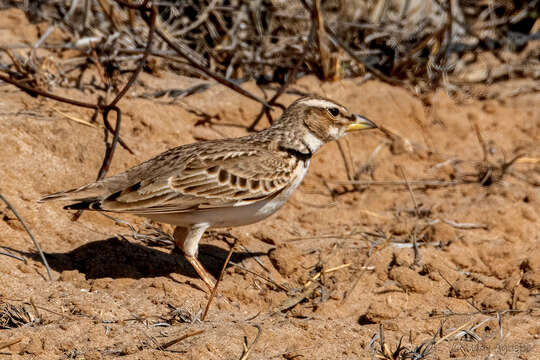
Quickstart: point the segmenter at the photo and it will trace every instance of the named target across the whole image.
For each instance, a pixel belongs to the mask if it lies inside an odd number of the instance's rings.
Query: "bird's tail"
[[[39,203],[43,202],[56,200],[67,201],[77,201],[84,202],[93,201],[97,200],[101,198],[103,194],[103,184],[100,182],[95,182],[81,187],[55,193],[47,195],[38,200]]]

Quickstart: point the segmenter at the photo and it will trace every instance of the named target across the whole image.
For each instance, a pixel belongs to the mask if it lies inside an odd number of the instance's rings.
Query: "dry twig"
[[[240,359],[241,360],[247,360],[252,350],[258,341],[262,332],[262,328],[257,324],[252,325],[257,328],[257,334],[251,345],[247,346],[247,338],[244,338],[243,349],[243,353]]]
[[[157,346],[156,349],[160,350],[164,350],[190,337],[196,336],[202,334],[206,330],[199,330],[197,331],[191,332],[177,338],[173,340]]]
[[[227,266],[229,262],[236,244],[236,238],[233,244],[230,248],[229,252],[225,261],[223,265],[222,269],[214,287],[212,290],[211,294],[204,311],[201,319],[204,321],[208,313],[211,304],[213,300],[217,293],[218,286],[222,279],[224,275]]]
[[[4,202],[17,218],[21,223],[23,227],[28,234],[37,250],[40,256],[47,271],[48,277],[50,281],[53,281],[52,273],[48,263],[39,243],[35,238],[25,222],[12,205],[0,192],[0,199]]]

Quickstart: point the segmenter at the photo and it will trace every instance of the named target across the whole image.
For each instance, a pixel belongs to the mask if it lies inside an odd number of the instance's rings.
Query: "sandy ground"
[[[452,99],[443,90],[426,96],[424,103],[405,90],[376,81],[347,80],[328,84],[309,77],[300,80],[293,89],[328,96],[389,129],[393,135],[375,131],[351,134],[341,142],[350,170],[363,185],[357,188],[347,184],[347,171],[336,142],[318,151],[303,184],[279,213],[263,222],[241,228],[220,229],[205,236],[200,251],[201,262],[217,277],[234,237],[239,241],[205,322],[199,320],[209,298],[202,282],[179,253],[132,238],[130,228],[95,213],[85,212],[77,222],[57,203],[37,204],[39,196],[94,181],[105,151],[103,129],[78,123],[73,118],[89,121],[91,112],[24,94],[11,86],[0,86],[0,192],[14,205],[41,244],[56,280],[48,282],[46,271],[25,231],[4,203],[0,203],[0,251],[22,257],[24,261],[0,254],[0,359],[97,359],[121,357],[127,359],[239,359],[250,345],[249,359],[343,359],[374,358],[381,349],[380,338],[371,343],[382,327],[387,349],[394,351],[400,339],[409,352],[434,337],[436,343],[424,358],[539,359],[540,313],[540,162],[540,94],[503,95],[522,85],[519,81],[490,86],[500,93],[496,99],[479,101],[462,96]],[[117,173],[173,146],[201,140],[244,135],[260,106],[219,85],[181,100],[144,98],[140,95],[164,89],[183,89],[204,81],[164,73],[159,77],[144,74],[120,104],[124,114],[121,137],[135,152],[134,156],[119,146],[109,173]],[[56,89],[57,94],[94,102],[92,91]],[[139,217],[121,216],[144,235],[148,222]],[[37,34],[0,29],[0,40],[9,36],[33,37]],[[477,124],[488,154],[486,162],[473,123]],[[502,167],[518,154],[524,156],[503,171]],[[288,94],[281,99],[286,106],[297,97]],[[243,87],[263,97],[253,83]],[[469,184],[450,184],[453,180],[466,178]],[[150,224],[170,233],[169,226]],[[429,186],[417,180],[438,180]],[[411,192],[403,182],[405,177],[411,183]],[[418,245],[415,257],[413,237]]]

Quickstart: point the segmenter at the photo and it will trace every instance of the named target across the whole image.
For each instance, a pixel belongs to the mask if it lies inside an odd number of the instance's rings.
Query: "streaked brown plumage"
[[[319,147],[344,135],[346,131],[374,128],[375,124],[365,118],[352,114],[344,107],[330,100],[319,97],[305,97],[294,102],[272,126],[260,132],[245,137],[201,142],[184,145],[171,149],[122,173],[79,188],[46,196],[41,201],[58,199],[75,202],[65,208],[131,213],[176,225],[175,238],[178,246],[182,248],[186,257],[209,287],[213,287],[213,281],[197,259],[198,243],[205,230],[210,227],[245,225],[262,220],[276,211],[283,205],[304,177],[312,155]]]

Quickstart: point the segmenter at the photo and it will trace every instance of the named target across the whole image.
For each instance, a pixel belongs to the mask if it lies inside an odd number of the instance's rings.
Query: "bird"
[[[90,210],[113,213],[128,213],[148,218],[154,221],[175,225],[173,236],[176,247],[182,250],[184,256],[211,291],[215,284],[212,277],[198,260],[198,247],[203,234],[210,228],[233,227],[256,223],[270,216],[283,206],[302,181],[307,172],[313,155],[325,144],[336,140],[353,131],[378,128],[375,123],[363,116],[352,113],[343,105],[322,96],[305,96],[299,98],[286,108],[278,120],[265,129],[242,137],[203,141],[187,144],[172,148],[119,174],[73,189],[44,196],[39,201],[61,200],[71,202],[63,208],[69,210]]]

